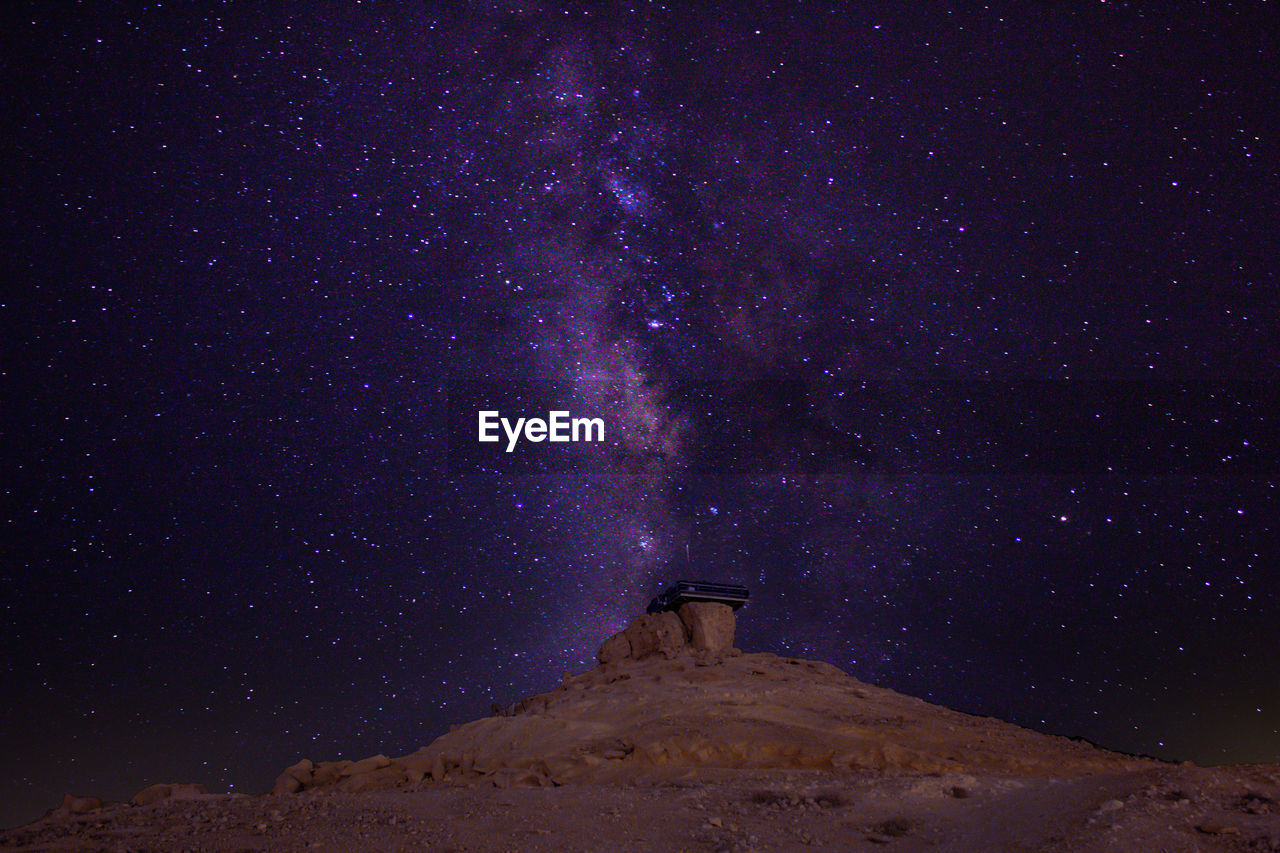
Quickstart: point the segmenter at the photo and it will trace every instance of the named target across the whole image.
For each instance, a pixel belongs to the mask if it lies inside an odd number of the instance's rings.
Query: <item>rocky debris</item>
[[[711,602],[690,602],[681,606],[677,612],[666,611],[661,613],[641,615],[625,629],[607,639],[598,652],[597,659],[604,665],[643,660],[657,654],[669,661],[690,652],[703,664],[718,662],[723,656],[732,654],[736,620],[734,612],[728,605]]]
[[[161,783],[152,785],[141,790],[131,798],[131,804],[138,806],[143,806],[167,799],[190,799],[210,794],[204,784],[194,783],[171,784]]]

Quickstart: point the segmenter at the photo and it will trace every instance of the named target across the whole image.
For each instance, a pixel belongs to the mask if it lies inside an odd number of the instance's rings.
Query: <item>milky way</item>
[[[1053,11],[909,4],[861,10],[796,4],[703,10],[646,4],[407,6],[380,12],[325,4],[285,14],[103,5],[92,12],[32,7],[13,17],[6,242],[16,287],[4,297],[4,614],[15,641],[6,657],[5,822],[31,818],[70,790],[122,797],[154,781],[201,780],[214,789],[263,789],[291,761],[410,751],[446,729],[592,664],[596,645],[678,576],[739,580],[753,589],[738,632],[741,646],[828,660],[858,676],[944,704],[1121,749],[1207,762],[1280,757],[1280,695],[1274,679],[1276,353],[1274,25],[1246,8],[1206,4],[1193,14],[1106,2]],[[606,442],[503,450],[475,442],[477,409],[534,417],[556,408],[605,419]]]

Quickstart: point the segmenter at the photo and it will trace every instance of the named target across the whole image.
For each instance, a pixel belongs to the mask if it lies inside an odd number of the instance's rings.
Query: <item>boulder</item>
[[[687,631],[690,645],[695,653],[718,656],[726,654],[732,650],[736,625],[736,619],[733,609],[727,605],[713,602],[693,601],[679,607],[679,618]]]
[[[314,781],[315,765],[311,760],[305,758],[284,770],[274,783],[271,793],[277,795],[295,793],[309,786]]]
[[[680,655],[686,648],[686,636],[682,622],[676,614],[671,612],[641,615],[623,632],[630,645],[630,659],[639,660],[658,653],[667,659],[672,659]]]
[[[331,784],[343,776],[343,771],[354,762],[346,760],[334,762],[321,762],[315,766],[312,780],[307,787],[318,787]]]
[[[302,783],[305,784],[311,780],[315,769],[314,763],[309,759],[305,758],[285,769],[284,773],[292,776]]]
[[[295,777],[286,772],[277,777],[270,792],[273,795],[283,795],[296,793],[304,787],[302,782]]]
[[[597,655],[598,661],[602,664],[608,664],[628,659],[631,655],[631,646],[625,632],[614,633],[600,648]]]

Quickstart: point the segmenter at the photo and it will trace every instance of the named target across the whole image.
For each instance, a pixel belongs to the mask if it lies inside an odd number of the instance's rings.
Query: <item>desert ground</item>
[[[59,851],[755,851],[888,849],[904,851],[1280,851],[1280,766],[1204,768],[1139,758],[957,712],[858,681],[829,664],[767,654],[744,654],[732,646],[734,613],[722,605],[686,605],[678,612],[642,616],[600,648],[600,665],[487,718],[462,725],[411,755],[332,761],[301,760],[283,770],[272,792],[257,796],[209,794],[198,784],[154,784],[124,804],[70,796],[38,822],[0,834],[0,849]]]

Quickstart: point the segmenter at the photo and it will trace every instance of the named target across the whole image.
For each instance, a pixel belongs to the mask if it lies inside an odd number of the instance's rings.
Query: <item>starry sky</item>
[[[202,781],[212,790],[261,791],[292,761],[407,753],[447,730],[591,666],[596,646],[677,577],[735,580],[753,589],[739,622],[740,647],[831,661],[858,677],[956,708],[1133,752],[1206,763],[1280,760],[1277,492],[1277,26],[1267,3],[829,4],[500,3],[25,3],[6,13],[3,348],[0,469],[1,825],[30,821],[68,792],[124,798],[153,781]],[[605,420],[605,442],[500,448],[475,441],[479,408],[519,417],[560,409]]]

